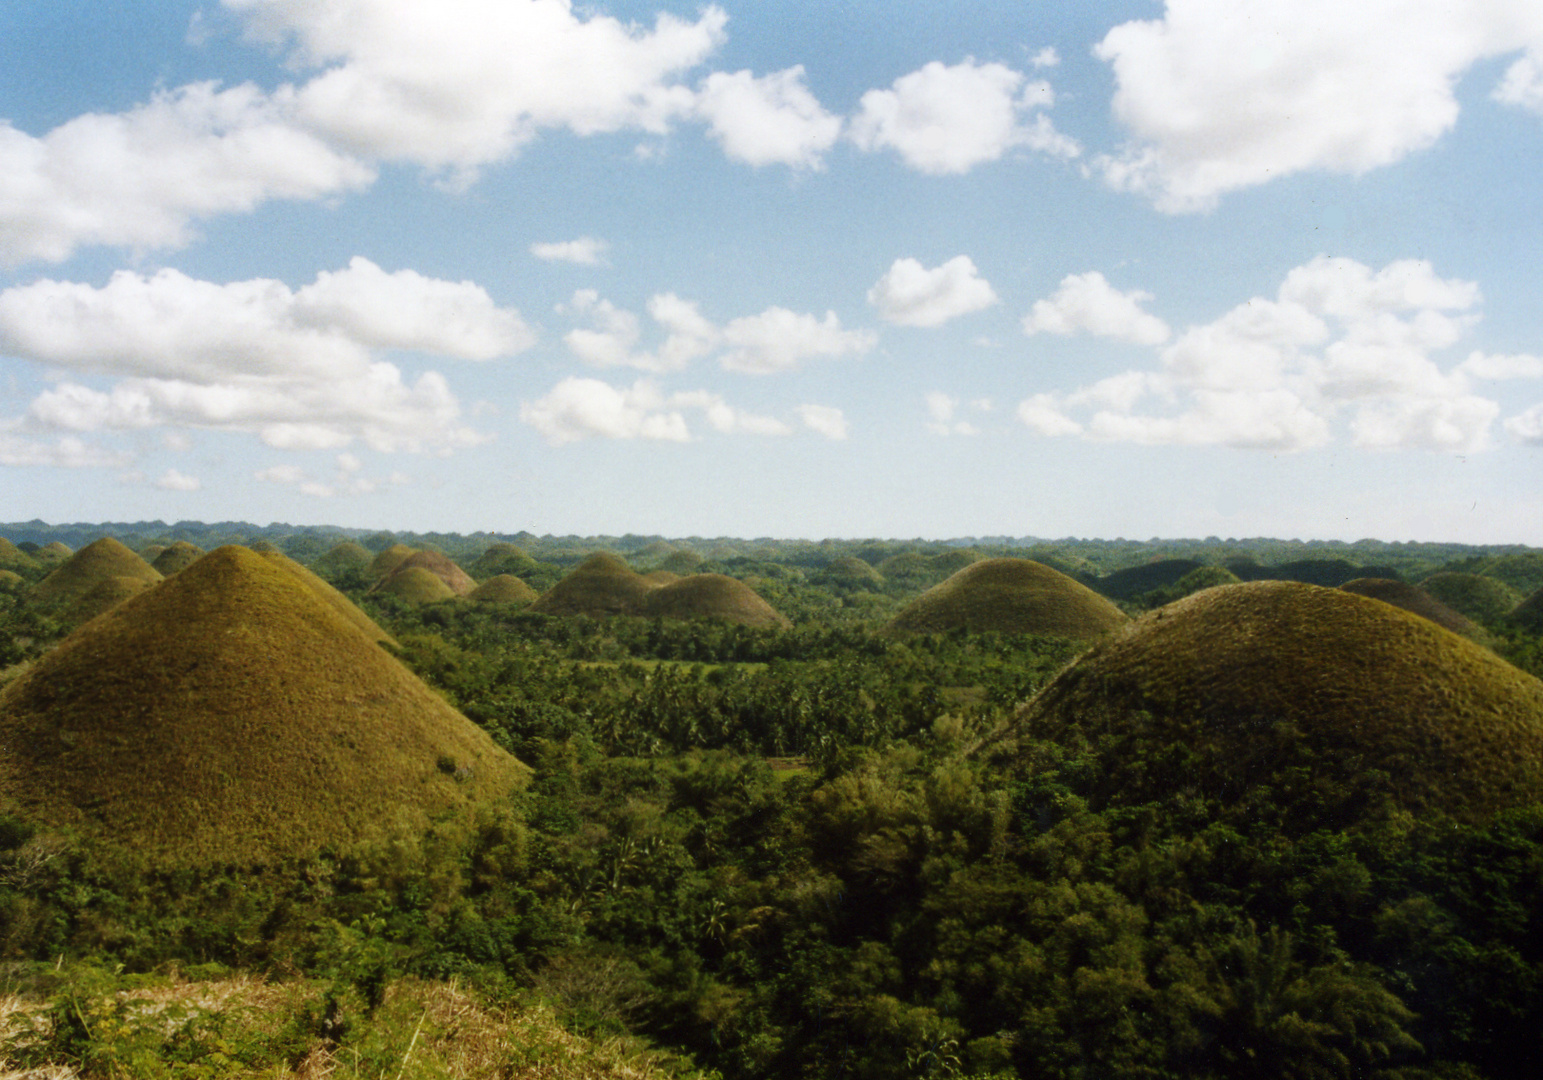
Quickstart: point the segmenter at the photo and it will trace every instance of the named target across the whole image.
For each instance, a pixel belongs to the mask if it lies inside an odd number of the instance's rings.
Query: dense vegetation
[[[307,559],[376,618],[410,668],[535,771],[507,817],[467,837],[440,830],[375,853],[328,851],[260,869],[235,863],[173,869],[113,857],[66,833],[0,819],[0,949],[10,981],[47,1006],[34,1027],[10,1032],[17,1063],[70,1062],[92,1075],[274,1074],[329,1046],[339,1075],[450,1075],[454,1025],[501,1010],[551,1021],[527,1038],[558,1060],[563,1037],[610,1049],[653,1045],[652,1073],[761,1077],[1532,1077],[1543,1054],[1543,805],[1521,804],[1475,818],[1434,805],[1414,814],[1390,801],[1358,810],[1357,825],[1295,812],[1289,772],[1250,788],[1245,808],[1224,813],[1215,797],[1179,797],[1152,778],[1192,769],[1204,746],[1024,727],[1017,710],[1085,647],[1047,635],[952,631],[891,637],[883,627],[909,601],[970,561],[918,544],[816,545],[697,544],[630,557],[634,568],[721,572],[747,582],[793,625],[757,627],[653,618],[539,615],[518,604],[410,601],[380,592],[356,553],[325,562],[330,536]],[[232,1005],[200,1004],[159,1022],[134,1004],[150,985],[235,971],[264,976],[263,1025]],[[1214,581],[1259,577],[1270,549],[1251,544],[1223,558],[1121,579],[1130,613]],[[25,597],[45,569],[19,564],[20,584],[0,584],[0,664],[24,664],[57,643],[65,626]],[[1531,563],[1508,552],[1353,550],[1355,571],[1379,564],[1413,582],[1441,568],[1479,576],[1494,559],[1513,590]],[[482,564],[450,536],[431,539],[481,580],[503,572],[545,589],[579,561],[520,538]],[[1121,566],[1111,554],[1134,546],[1064,544],[1032,557],[1097,578],[1200,549],[1162,544]],[[1469,613],[1487,625],[1502,656],[1533,674],[1543,671],[1543,638],[1527,626]],[[1363,778],[1330,770],[1325,803],[1354,802]],[[424,537],[358,537],[370,553]],[[1281,544],[1282,563],[1320,554]],[[588,1075],[629,1074],[589,1058]]]

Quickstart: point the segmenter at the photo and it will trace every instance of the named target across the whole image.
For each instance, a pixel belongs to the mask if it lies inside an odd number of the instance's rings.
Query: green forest
[[[0,526],[0,908],[0,1074],[107,1077],[336,1076],[1023,1078],[1533,1078],[1543,1058],[1543,551],[1436,544],[1082,540],[835,541],[427,535],[160,523],[51,527],[35,522]],[[245,849],[234,825],[196,859],[121,838],[156,826],[72,773],[94,715],[128,707],[198,726],[194,667],[205,643],[131,619],[219,556],[253,609],[300,593],[298,563],[367,615],[358,630],[528,770],[479,803],[488,768],[457,749],[432,763],[449,805],[387,839],[341,839],[298,851]],[[105,535],[156,576],[65,580]],[[171,787],[196,753],[167,739],[114,745]],[[250,715],[291,692],[304,710],[308,668],[256,671]],[[726,608],[680,590],[710,577]],[[298,784],[294,814],[325,801]],[[231,811],[217,797],[198,804],[210,822]]]

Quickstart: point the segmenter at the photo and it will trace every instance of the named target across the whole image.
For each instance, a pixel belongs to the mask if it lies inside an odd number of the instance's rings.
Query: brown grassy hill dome
[[[521,579],[509,574],[500,574],[488,579],[467,595],[465,599],[476,602],[497,603],[532,603],[539,595],[531,586]]]
[[[414,548],[398,543],[392,545],[379,553],[372,560],[369,567],[369,575],[377,579],[383,578],[394,570],[403,562],[416,552]]]
[[[45,545],[34,556],[43,562],[61,562],[67,559],[75,553],[72,548],[60,541],[52,541]]]
[[[246,547],[253,552],[260,554],[265,554],[282,553],[282,549],[270,541],[263,539],[251,543]]]
[[[152,563],[153,568],[164,576],[170,576],[185,568],[204,554],[203,549],[186,541],[179,540],[162,550]]]
[[[7,569],[0,569],[0,588],[13,591],[25,585],[25,579],[13,570]]]
[[[698,552],[682,549],[671,553],[660,562],[658,569],[679,575],[689,575],[702,565],[705,560]]]
[[[337,577],[349,572],[366,572],[376,556],[366,548],[354,541],[344,541],[335,545],[312,562],[311,570],[324,577]]]
[[[1473,573],[1445,571],[1434,574],[1422,580],[1419,585],[1435,599],[1463,615],[1482,624],[1498,623],[1522,602],[1522,594],[1498,580]]]
[[[875,568],[880,576],[885,579],[911,580],[930,577],[934,572],[931,561],[928,557],[918,552],[911,551],[892,555],[879,562]]]
[[[400,563],[387,577],[373,588],[371,592],[380,590],[391,577],[416,569],[422,569],[439,578],[455,596],[465,596],[478,585],[466,572],[447,556],[439,552],[423,550],[414,553]]]
[[[877,569],[862,559],[851,556],[843,556],[832,560],[818,574],[819,579],[835,583],[849,585],[879,585],[883,583],[883,577]]]
[[[82,596],[99,583],[113,577],[132,577],[153,584],[162,580],[162,575],[131,550],[114,538],[103,537],[70,556],[38,584],[33,593],[34,602],[46,605],[65,605]]]
[[[644,599],[653,589],[620,558],[607,552],[593,553],[544,593],[531,606],[531,611],[551,615],[584,615],[597,616],[638,613]]]
[[[295,577],[315,595],[364,633],[370,640],[395,645],[395,640],[361,609],[346,596],[311,570],[280,552],[261,552],[262,557]]]
[[[114,576],[99,581],[90,588],[67,603],[60,614],[62,621],[69,625],[79,625],[92,619],[152,586],[150,582],[138,577]]]
[[[1488,644],[1489,636],[1481,627],[1436,599],[1420,587],[1403,582],[1380,578],[1357,578],[1339,587],[1343,590],[1376,599],[1425,618],[1449,630],[1482,644]]]
[[[142,547],[138,549],[138,554],[153,566],[156,559],[166,550],[169,545],[154,543]]]
[[[516,575],[535,568],[537,564],[536,560],[518,546],[508,542],[498,542],[489,546],[469,568],[473,577],[483,580],[499,575]]]
[[[0,567],[31,567],[38,564],[35,560],[8,539],[0,537]]]
[[[650,617],[686,620],[714,620],[754,627],[786,627],[792,624],[743,582],[720,574],[699,574],[686,577],[651,592],[644,601],[642,613]]]
[[[394,596],[414,606],[454,599],[457,595],[441,578],[423,567],[404,567],[394,571],[370,590],[370,595]]]
[[[1177,811],[1202,805],[1243,824],[1262,816],[1288,829],[1351,828],[1368,817],[1441,811],[1463,820],[1481,820],[1508,806],[1543,797],[1543,684],[1470,641],[1410,613],[1347,591],[1271,580],[1210,589],[1150,613],[1073,663],[1019,711],[1019,735],[1059,743],[1073,753],[1090,755],[1086,796],[1093,804],[1167,802]]]
[[[972,548],[954,548],[932,556],[930,561],[933,572],[942,575],[950,575],[985,558],[981,553]]]
[[[643,565],[659,562],[677,551],[676,546],[665,541],[653,541],[633,553],[633,559]]]
[[[652,589],[656,589],[676,583],[683,579],[680,574],[670,571],[660,569],[641,575],[644,582]]]
[[[936,632],[957,629],[1011,633],[1041,633],[1076,639],[1094,638],[1126,622],[1126,616],[1112,602],[1063,574],[1030,559],[996,558],[976,562],[923,593],[899,612],[887,627],[890,632]]]
[[[1526,596],[1543,587],[1543,552],[1529,551],[1512,553],[1498,556],[1483,566],[1480,572],[1483,576],[1498,580]]]
[[[83,627],[0,693],[0,789],[9,812],[41,823],[68,826],[118,849],[166,864],[255,863],[422,832],[433,821],[501,802],[529,772],[277,562],[238,547],[224,547]]]

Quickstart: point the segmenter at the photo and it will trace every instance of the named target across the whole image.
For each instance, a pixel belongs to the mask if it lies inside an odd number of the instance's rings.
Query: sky
[[[424,531],[804,537],[1251,537],[1543,544],[1543,7],[1534,0],[1183,0],[1070,4],[1023,0],[572,3],[556,0],[13,0],[0,6],[0,519],[271,521]]]

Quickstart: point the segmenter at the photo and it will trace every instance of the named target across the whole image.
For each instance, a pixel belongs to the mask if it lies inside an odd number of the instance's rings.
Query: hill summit
[[[637,613],[652,587],[621,558],[605,552],[596,552],[589,556],[536,600],[529,609],[533,612],[552,615],[582,615],[599,616]]]
[[[1015,558],[992,558],[973,563],[922,594],[900,611],[888,626],[891,632],[934,632],[958,629],[1012,633],[1042,633],[1077,639],[1093,638],[1126,622],[1126,616],[1112,602],[1064,574],[1035,561]]]
[[[789,627],[791,623],[745,583],[725,575],[708,573],[691,575],[663,585],[648,595],[644,601],[641,613],[648,616],[684,620],[707,619],[754,627]]]
[[[253,863],[420,832],[442,816],[497,802],[523,783],[528,771],[376,644],[371,636],[289,567],[243,548],[224,546],[81,628],[0,693],[0,797],[11,814],[77,830],[106,843],[172,864]]]
[[[1507,807],[1543,797],[1543,683],[1511,666],[1489,651],[1418,616],[1348,591],[1275,580],[1211,588],[1148,614],[1113,639],[1097,645],[1048,684],[1018,714],[1019,733],[1089,755],[1087,796],[1094,804],[1164,802],[1175,808],[1209,806],[1239,822],[1272,819],[1286,828],[1349,828],[1370,816],[1442,812],[1460,820],[1480,821]]]
[[[42,605],[67,605],[79,599],[98,585],[113,578],[134,578],[151,585],[162,580],[162,575],[140,556],[112,537],[103,537],[65,558],[34,590],[33,599]]]

